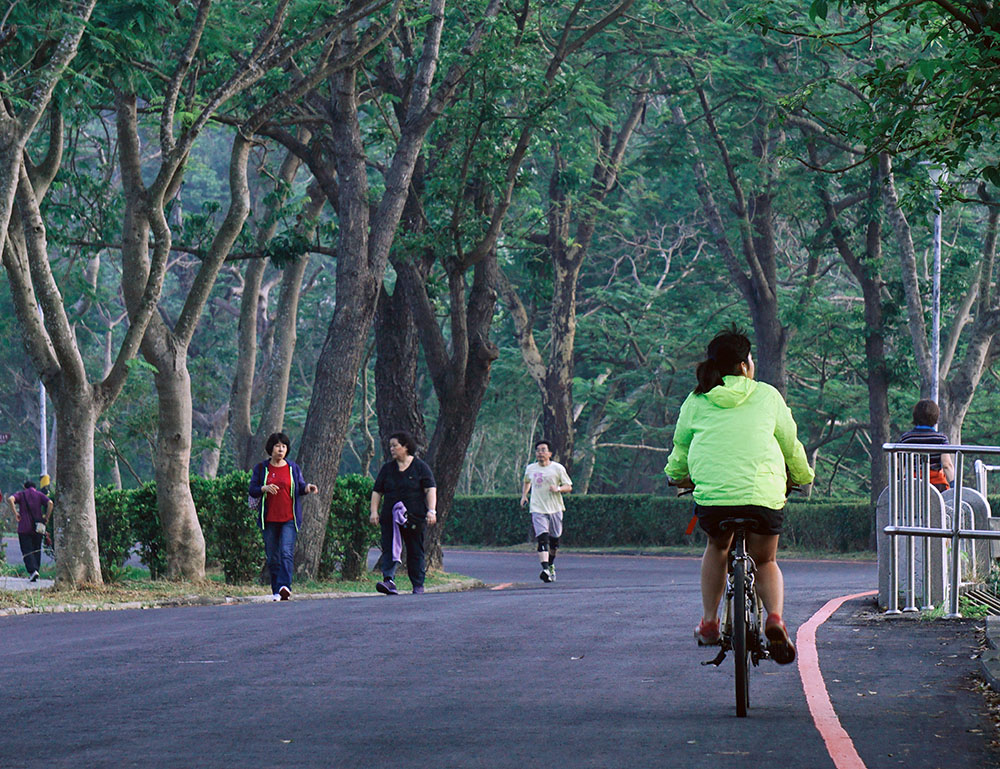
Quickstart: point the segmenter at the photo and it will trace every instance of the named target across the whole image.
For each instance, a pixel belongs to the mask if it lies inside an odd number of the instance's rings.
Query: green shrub
[[[135,541],[132,529],[130,512],[127,503],[127,492],[109,486],[95,489],[95,502],[97,522],[99,559],[102,577],[106,582],[113,582],[120,578]]]
[[[152,579],[160,579],[166,572],[166,551],[156,501],[156,483],[151,481],[137,488],[123,491],[131,525],[132,532],[139,550],[139,555],[142,561],[149,570]]]
[[[781,544],[802,549],[835,552],[861,551],[870,549],[871,535],[874,524],[874,512],[869,501],[855,501],[822,502],[794,501],[787,505]]]
[[[219,513],[218,492],[223,476],[216,478],[205,478],[194,476],[190,477],[190,488],[205,542],[206,554],[206,565],[216,565],[221,564],[222,548],[217,526]]]
[[[318,574],[320,579],[328,578],[336,572],[339,564],[340,578],[344,580],[357,580],[365,573],[368,550],[378,542],[378,527],[369,523],[371,494],[374,482],[368,475],[348,474],[337,477],[327,525],[326,536]]]
[[[259,578],[265,558],[258,511],[248,506],[248,489],[250,473],[245,471],[236,471],[209,481],[202,480],[199,490],[202,500],[199,516],[204,509],[209,526],[202,525],[206,540],[206,549],[220,563],[227,583],[251,583]]]
[[[693,512],[691,498],[661,497],[646,495],[586,495],[566,497],[565,532],[560,540],[564,545],[582,547],[633,546],[643,547],[675,545],[704,540],[704,536],[698,528],[692,537],[684,534]],[[782,544],[808,549],[842,552],[868,549],[873,514],[868,501],[803,501],[791,501],[786,508],[785,527]],[[512,495],[455,497],[443,535],[443,544],[467,544],[485,546],[506,546],[532,541],[530,514],[519,505],[519,497]]]

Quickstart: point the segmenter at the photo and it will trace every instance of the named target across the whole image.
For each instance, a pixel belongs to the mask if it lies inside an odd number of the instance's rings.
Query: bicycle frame
[[[702,665],[720,665],[730,650],[736,656],[736,691],[737,713],[738,717],[745,717],[749,706],[748,660],[756,668],[761,660],[770,658],[762,635],[763,621],[763,608],[755,589],[756,565],[746,549],[746,526],[750,522],[735,518],[732,523],[733,537],[727,560],[727,577],[723,616],[721,627],[722,641],[720,650],[713,660],[702,661]]]

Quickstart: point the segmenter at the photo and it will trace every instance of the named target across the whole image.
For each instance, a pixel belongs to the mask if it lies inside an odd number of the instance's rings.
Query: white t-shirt
[[[550,486],[573,486],[565,468],[558,462],[550,461],[548,465],[543,467],[538,462],[528,465],[525,471],[524,482],[531,482],[531,490],[529,506],[529,511],[533,513],[554,513],[566,510],[561,493],[552,492]]]

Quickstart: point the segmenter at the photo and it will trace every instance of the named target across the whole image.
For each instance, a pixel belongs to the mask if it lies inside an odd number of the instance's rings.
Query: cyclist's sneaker
[[[694,630],[694,634],[699,646],[706,646],[719,645],[721,642],[721,635],[719,621],[715,620],[710,622],[706,622],[702,619],[699,624]]]
[[[768,640],[768,650],[772,659],[779,664],[789,664],[795,660],[796,652],[795,647],[790,638],[784,623],[777,615],[769,615],[765,623],[765,635]]]
[[[547,566],[543,566],[540,572],[539,577],[543,582],[548,583],[552,580]]]
[[[554,567],[551,563],[548,567],[549,579],[550,583],[556,581],[556,573]]]

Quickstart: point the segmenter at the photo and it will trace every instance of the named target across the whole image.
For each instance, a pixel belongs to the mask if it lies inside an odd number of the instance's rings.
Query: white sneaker
[[[289,600],[291,594],[291,590],[286,586],[280,586],[278,593],[280,600]]]
[[[37,581],[39,577],[39,573],[38,571],[34,571],[30,576],[29,578],[29,582],[35,582]]]
[[[276,602],[281,600],[281,596],[276,593],[272,595],[272,601]]]

